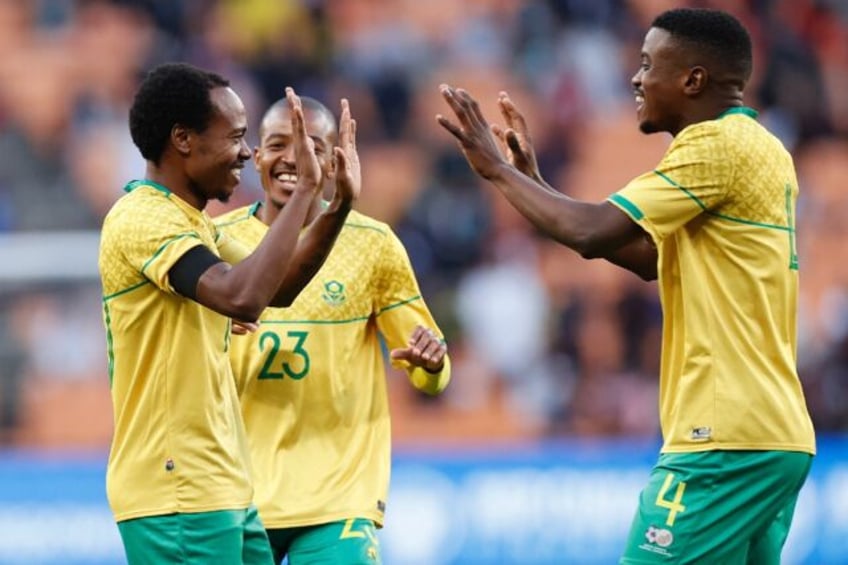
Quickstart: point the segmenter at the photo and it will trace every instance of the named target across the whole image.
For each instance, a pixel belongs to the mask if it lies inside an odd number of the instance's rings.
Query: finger
[[[440,90],[444,98],[455,114],[460,122],[460,123],[464,125],[467,119],[467,112],[464,108],[458,96],[458,92],[452,88],[444,84],[440,86]]]
[[[499,142],[502,153],[508,155],[510,148],[505,137],[504,131],[501,127],[496,124],[493,124],[489,127],[493,134]]]
[[[422,350],[421,357],[429,363],[436,364],[442,359],[446,348],[444,346],[439,340],[431,340]]]
[[[405,360],[410,361],[412,354],[411,348],[398,348],[394,349],[390,352],[390,358],[400,360]]]
[[[346,147],[349,143],[350,131],[350,115],[348,101],[344,97],[341,101],[341,110],[339,139],[339,143],[342,147]]]
[[[499,101],[508,121],[509,126],[526,136],[528,135],[528,128],[524,116],[517,108],[507,93],[503,92]]]
[[[519,140],[518,135],[514,129],[508,129],[505,134],[506,141],[510,149],[515,155],[519,155],[524,156],[524,151]]]
[[[355,119],[351,118],[350,121],[350,146],[352,151],[355,152],[357,151],[356,137],[357,123]]]
[[[465,143],[465,137],[464,133],[462,129],[451,122],[446,118],[439,113],[436,117],[437,122],[445,129],[450,133],[459,141],[462,143]]]
[[[468,111],[469,120],[474,126],[476,128],[483,128],[488,131],[488,122],[484,116],[476,99],[470,95],[470,93],[464,89],[459,89],[457,92],[464,107]]]

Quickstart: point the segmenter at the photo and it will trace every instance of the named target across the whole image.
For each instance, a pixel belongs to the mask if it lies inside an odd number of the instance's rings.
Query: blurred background
[[[820,437],[820,452],[800,503],[785,562],[825,564],[848,563],[848,249],[848,0],[427,0],[0,0],[0,502],[0,563],[122,563],[122,548],[105,499],[103,478],[112,424],[96,258],[100,222],[128,180],[143,177],[144,165],[129,137],[126,113],[145,70],[163,61],[187,61],[229,77],[251,114],[249,143],[254,146],[258,119],[288,84],[336,109],[341,96],[349,98],[357,123],[365,189],[357,208],[393,226],[409,250],[423,293],[449,342],[455,377],[445,394],[435,399],[419,396],[400,374],[389,375],[396,460],[383,544],[386,564],[613,563],[622,547],[638,495],[658,450],[657,385],[661,316],[656,286],[600,261],[587,261],[541,236],[490,187],[476,179],[433,115],[447,110],[437,91],[442,81],[467,88],[480,100],[489,119],[500,121],[495,104],[498,92],[506,89],[528,117],[543,174],[555,187],[576,198],[599,201],[659,160],[671,139],[663,134],[644,137],[637,130],[630,78],[638,66],[641,41],[654,15],[673,6],[726,8],[747,24],[755,44],[755,71],[745,99],[794,154],[801,187],[797,218],[801,282],[799,364],[808,403]],[[213,215],[261,198],[259,180],[251,170],[231,203],[210,206]]]

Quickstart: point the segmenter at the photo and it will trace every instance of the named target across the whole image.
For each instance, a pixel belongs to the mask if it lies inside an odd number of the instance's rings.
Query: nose
[[[251,158],[251,152],[249,147],[245,139],[242,139],[240,144],[239,151],[239,161],[245,161]]]
[[[633,76],[631,79],[631,83],[634,89],[636,89],[640,88],[641,84],[642,69],[640,68]]]

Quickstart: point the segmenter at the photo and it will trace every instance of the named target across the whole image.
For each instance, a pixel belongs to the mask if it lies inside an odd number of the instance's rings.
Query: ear
[[[191,133],[187,128],[179,124],[175,124],[172,128],[170,136],[171,142],[179,154],[186,157],[191,153]]]
[[[253,159],[255,170],[260,173],[260,149],[258,146],[254,146],[253,153]]]
[[[709,74],[705,67],[701,66],[695,66],[690,68],[684,83],[684,93],[687,95],[692,96],[696,95],[705,90],[709,79]]]

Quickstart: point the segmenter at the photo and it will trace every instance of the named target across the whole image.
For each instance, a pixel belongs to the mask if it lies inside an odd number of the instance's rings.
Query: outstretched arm
[[[639,241],[644,240],[645,232],[623,212],[608,202],[595,204],[575,200],[551,189],[539,176],[535,179],[523,173],[504,158],[488,123],[483,116],[478,104],[466,91],[443,85],[440,92],[455,114],[459,123],[455,124],[442,115],[437,116],[438,122],[458,140],[461,148],[472,169],[480,176],[492,182],[517,210],[543,232],[587,258],[604,258],[616,264],[637,272],[648,272],[644,264],[651,254]],[[513,153],[520,153],[519,140],[514,131],[506,133],[505,138]],[[657,258],[654,251],[653,262]]]
[[[311,140],[306,133],[301,102],[292,89],[287,87],[286,91],[291,111],[298,175],[297,186],[288,204],[271,225],[268,232],[253,253],[236,265],[218,262],[208,267],[197,280],[194,298],[200,303],[220,313],[242,321],[255,321],[264,309],[276,299],[285,276],[291,265],[300,230],[310,205],[319,188],[320,170]]]
[[[336,188],[333,199],[325,210],[312,221],[299,240],[291,266],[272,305],[277,306],[289,306],[322,266],[343,226],[354,201],[359,195],[361,188],[361,171],[356,144],[356,122],[351,116],[348,100],[342,99],[341,104],[342,108],[339,126],[339,145],[334,148],[334,155],[336,175]]]

